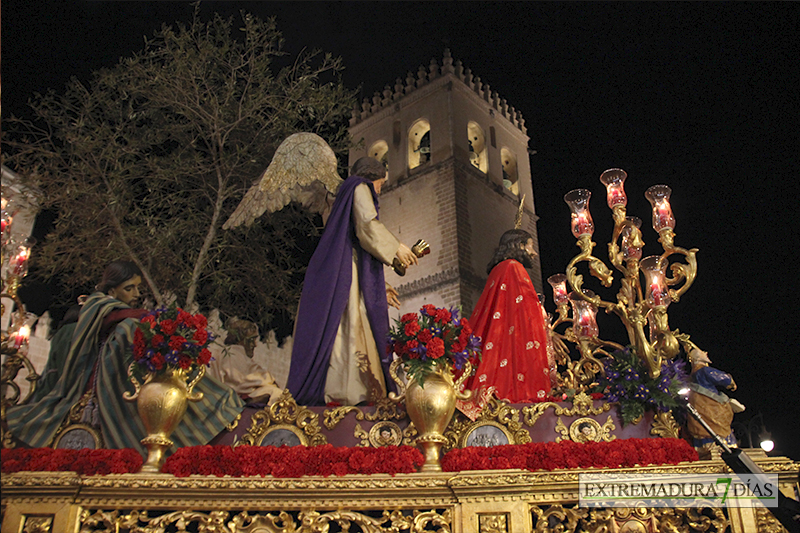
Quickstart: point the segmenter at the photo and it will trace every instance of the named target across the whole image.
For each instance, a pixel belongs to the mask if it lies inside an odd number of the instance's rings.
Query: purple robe
[[[306,273],[297,316],[289,377],[286,385],[298,405],[324,405],[324,391],[330,358],[342,315],[346,307],[352,279],[352,256],[354,246],[358,253],[357,265],[361,292],[364,299],[371,330],[379,352],[387,388],[394,391],[394,384],[389,374],[390,360],[385,356],[389,323],[383,263],[362,249],[356,236],[352,216],[353,201],[355,188],[362,183],[368,183],[377,212],[378,198],[371,181],[358,176],[350,176],[341,184],[321,239],[311,259]]]

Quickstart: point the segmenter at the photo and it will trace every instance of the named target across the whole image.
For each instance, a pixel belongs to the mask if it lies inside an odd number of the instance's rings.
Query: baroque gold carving
[[[226,430],[230,432],[232,432],[237,428],[242,416],[240,412],[231,422],[230,424],[226,426]]]
[[[362,410],[355,406],[342,406],[331,409],[328,409],[323,412],[324,417],[323,424],[328,430],[331,430],[351,412],[356,412],[356,420],[364,420],[364,414]]]
[[[369,445],[370,443],[373,447],[390,446],[399,446],[402,442],[403,433],[399,426],[393,422],[387,421],[383,421],[375,424],[370,430],[368,437]]]
[[[536,505],[531,506],[532,517],[534,521],[534,531],[540,532],[559,531],[566,533],[645,533],[650,532],[691,533],[697,532],[706,533],[723,533],[729,530],[731,524],[722,509],[712,508],[641,508],[587,509],[574,506],[566,507],[560,504],[555,504],[548,507],[543,507]]]
[[[411,446],[415,445],[416,439],[418,435],[418,432],[415,425],[411,421],[403,432],[403,437],[402,444]]]
[[[351,525],[366,533],[420,533],[433,530],[443,533],[452,531],[452,514],[449,509],[439,512],[435,510],[427,511],[415,510],[409,514],[398,510],[383,510],[377,518],[361,512],[342,510],[322,513],[312,508],[293,513],[282,511],[272,515],[243,511],[231,516],[234,512],[222,511],[201,512],[186,510],[166,513],[151,517],[146,512],[134,511],[126,515],[121,515],[116,511],[82,511],[80,519],[81,533],[97,530],[99,526],[106,530],[124,529],[144,533],[157,533],[169,530],[187,531],[195,529],[199,533],[310,533],[329,531],[333,523],[343,531],[352,531]]]
[[[24,525],[22,529],[22,533],[50,533],[52,530],[53,516],[27,516]]]
[[[755,510],[758,533],[789,533],[783,526],[767,508],[763,507],[756,507]]]
[[[714,533],[722,533],[728,530],[730,523],[722,509],[714,508],[663,508],[651,510],[662,531]]]
[[[579,521],[587,516],[589,510],[584,508],[566,508],[559,504],[555,504],[543,509],[536,505],[532,506],[532,511],[534,519],[534,530],[538,533],[544,533],[552,531],[559,531],[565,533],[572,533],[576,531],[576,527]]]
[[[312,446],[326,444],[327,440],[324,435],[320,433],[319,416],[307,408],[298,406],[288,390],[284,390],[279,400],[272,405],[268,405],[254,414],[251,419],[250,426],[247,431],[234,446],[245,445],[260,445],[266,436],[275,429],[287,429],[296,435],[302,444]]]
[[[524,501],[530,512],[534,531],[553,531],[597,533],[633,533],[652,532],[687,533],[745,533],[740,522],[732,525],[722,509],[582,509],[577,507],[579,476],[583,470],[532,472],[520,470],[428,474],[367,475],[291,478],[221,478],[213,476],[174,477],[160,474],[124,474],[85,477],[63,472],[16,473],[2,476],[2,508],[24,509],[25,518],[44,517],[53,512],[52,504],[75,509],[74,522],[64,530],[87,533],[91,531],[157,533],[168,531],[194,531],[198,533],[321,533],[328,530],[357,531],[376,533],[409,533],[467,531],[464,524],[454,524],[453,520],[475,520],[462,504],[482,503],[478,518],[479,533],[507,532],[513,507]],[[722,473],[728,469],[721,461],[615,469],[615,473]],[[782,529],[767,510],[755,510],[759,532],[782,533]],[[766,458],[758,463],[763,466],[794,464],[794,470],[780,476],[794,485],[798,464],[786,458]],[[30,522],[28,531],[37,531],[35,522]]]
[[[680,427],[675,420],[671,411],[666,412],[660,412],[655,414],[653,420],[650,434],[664,438],[679,438],[680,431]]]
[[[543,402],[527,406],[522,409],[524,423],[529,426],[533,426],[536,422],[544,413],[547,409],[552,408],[557,416],[581,416],[598,415],[610,410],[613,404],[606,402],[599,407],[594,407],[592,397],[583,392],[574,395],[572,408],[565,408],[554,402]]]
[[[356,420],[360,421],[365,420],[370,421],[397,420],[405,418],[406,414],[405,410],[400,407],[401,404],[388,398],[383,398],[375,403],[375,411],[366,413],[356,406],[342,406],[331,409],[326,409],[323,413],[323,424],[330,431],[351,412],[356,412]]]
[[[464,447],[472,432],[479,427],[491,425],[499,428],[508,440],[508,444],[523,444],[531,442],[531,437],[527,430],[523,428],[520,419],[520,412],[505,402],[492,397],[484,407],[477,419],[474,422],[458,411],[444,433],[448,441],[444,448],[446,451],[455,447]]]
[[[361,424],[356,424],[354,428],[354,437],[361,440],[357,446],[359,447],[369,447],[370,445],[369,438],[369,434],[359,425]]]
[[[482,514],[478,516],[479,522],[479,533],[508,533],[508,513],[502,513],[500,514]]]
[[[568,430],[559,416],[556,426],[556,431],[562,434],[556,438],[556,443],[565,440],[571,440],[578,443],[595,442],[609,442],[617,438],[612,433],[616,428],[610,415],[609,415],[605,423],[601,426],[599,422],[591,418],[585,417],[579,418],[572,422]]]

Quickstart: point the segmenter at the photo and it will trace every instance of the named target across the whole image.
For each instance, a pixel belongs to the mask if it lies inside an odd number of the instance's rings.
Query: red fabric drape
[[[496,397],[515,403],[531,402],[549,395],[551,390],[550,373],[547,354],[547,336],[543,317],[535,288],[521,263],[510,259],[499,263],[491,272],[483,292],[470,318],[475,334],[482,338],[482,359],[473,375],[466,381],[466,388],[476,391],[472,404],[483,404],[488,398],[488,393],[493,386]],[[460,408],[465,411],[466,406],[462,404]]]

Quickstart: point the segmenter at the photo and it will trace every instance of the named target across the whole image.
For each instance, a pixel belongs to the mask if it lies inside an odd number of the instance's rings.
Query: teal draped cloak
[[[134,388],[127,377],[127,368],[132,360],[131,344],[138,320],[128,318],[118,323],[101,347],[99,339],[103,320],[112,310],[128,308],[124,303],[101,293],[94,293],[86,300],[73,333],[69,349],[55,385],[39,394],[31,403],[10,407],[7,411],[8,427],[13,436],[31,447],[51,446],[61,425],[68,416],[70,408],[78,402],[87,389],[90,377],[96,364],[95,390],[98,409],[100,430],[106,449],[133,448],[146,453],[139,441],[147,435],[138,414],[135,401],[125,401],[121,395],[126,391],[133,392]],[[201,401],[189,402],[186,414],[171,438],[178,447],[207,444],[242,412],[244,403],[233,389],[207,375],[198,384],[194,390],[204,393]]]

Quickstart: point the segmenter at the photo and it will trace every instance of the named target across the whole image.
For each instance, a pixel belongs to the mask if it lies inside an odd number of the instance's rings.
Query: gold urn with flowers
[[[135,388],[134,393],[125,392],[122,397],[129,401],[137,401],[137,410],[147,434],[140,442],[149,452],[140,471],[159,473],[168,451],[174,444],[170,437],[182,420],[190,401],[200,401],[204,394],[193,390],[203,377],[212,355],[207,347],[214,338],[207,332],[207,319],[201,314],[193,315],[177,307],[158,309],[145,315],[141,320],[134,334],[133,351],[134,360],[128,368],[129,377]]]
[[[404,314],[390,330],[390,348],[397,357],[391,365],[391,377],[398,383],[400,394],[391,393],[390,398],[397,401],[404,399],[409,417],[419,433],[416,442],[423,452],[424,461],[420,471],[441,471],[440,450],[447,441],[443,434],[453,416],[457,399],[465,400],[471,398],[471,391],[462,391],[462,384],[471,372],[472,363],[480,357],[480,340],[472,334],[472,330],[467,320],[458,318],[458,310],[437,308],[430,304],[421,308],[419,313]],[[407,385],[396,373],[401,365],[408,379]]]

